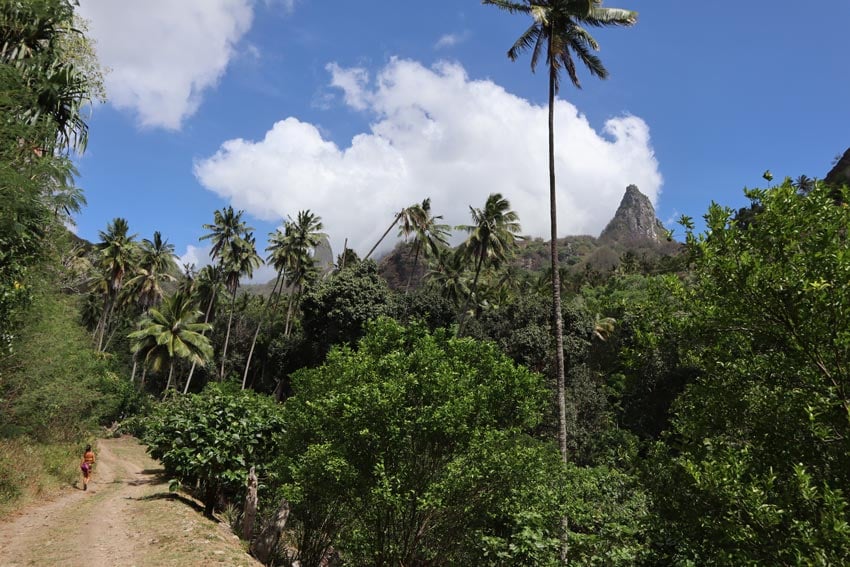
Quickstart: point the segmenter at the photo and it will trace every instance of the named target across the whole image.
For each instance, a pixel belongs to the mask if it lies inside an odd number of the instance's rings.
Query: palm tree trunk
[[[413,277],[415,273],[418,261],[418,258],[421,246],[417,243],[414,258],[413,266],[409,275],[405,290],[405,294],[409,293],[409,288]]]
[[[216,295],[216,290],[215,286],[213,286],[211,298],[206,311],[204,320],[204,324],[207,324],[213,307]],[[183,394],[186,394],[188,391],[190,383],[196,367],[196,363],[197,362],[193,361],[184,387]],[[206,329],[204,329],[201,334],[203,336],[205,335]]]
[[[142,375],[140,381],[140,389],[144,389],[145,382],[146,380],[147,366],[145,362],[143,362],[142,369]]]
[[[476,266],[476,270],[471,289],[460,315],[460,319],[457,336],[461,336],[467,317],[466,315],[470,300],[477,290],[477,284],[483,262],[483,260],[486,250],[482,249],[482,252],[479,256]]]
[[[282,291],[286,286],[286,278],[283,278],[283,271],[279,269],[278,274],[278,278],[281,278],[281,282],[279,287],[275,296],[275,300],[270,310],[270,314],[267,332],[270,334],[275,320],[275,316],[282,293]]]
[[[290,332],[290,326],[292,315],[294,310],[295,294],[295,290],[293,290],[289,298],[287,311],[287,315],[285,323],[284,336],[289,338]]]
[[[104,343],[102,351],[106,351],[113,340],[115,336],[118,329],[118,326],[117,326],[111,330],[109,335],[107,338],[105,343]]]
[[[380,244],[383,240],[389,233],[399,220],[402,214],[400,211],[396,216],[392,223],[381,237],[363,259],[364,261],[368,259],[374,251]]]
[[[173,371],[174,363],[172,359],[169,363],[169,373],[166,386],[163,394],[167,393],[168,389],[171,387],[173,375]]]
[[[557,389],[558,421],[558,439],[561,456],[564,463],[568,461],[566,431],[565,366],[563,343],[563,324],[561,307],[560,278],[558,267],[556,187],[555,175],[554,140],[554,107],[556,70],[551,62],[549,68],[549,102],[548,125],[550,196],[550,221],[551,227],[550,256],[552,272],[553,322],[555,338],[556,373]],[[568,518],[565,514],[561,521],[562,527],[561,547],[560,554],[562,563],[566,563],[568,556]]]
[[[268,310],[269,305],[281,278],[281,272],[279,272],[271,293],[264,307],[257,325],[252,341],[243,376],[242,386],[241,389],[244,390],[246,386],[247,377],[256,343],[260,330],[264,322],[265,316]]]
[[[134,383],[134,380],[137,368],[137,355],[135,352],[133,355],[133,365],[131,375],[131,384]]]
[[[103,315],[100,327],[97,350],[98,352],[102,352],[103,341],[105,333],[106,328],[111,314],[114,303],[113,298],[108,296]]]
[[[223,381],[225,377],[226,355],[231,329],[233,314],[235,308],[236,292],[234,289],[232,296],[227,328],[225,340],[222,351],[222,360],[220,374],[220,381]]]

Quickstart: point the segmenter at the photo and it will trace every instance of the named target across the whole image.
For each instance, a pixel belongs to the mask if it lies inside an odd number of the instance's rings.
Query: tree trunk
[[[253,354],[258,336],[265,319],[265,316],[268,310],[269,304],[280,281],[280,271],[278,275],[270,295],[263,309],[254,334],[245,367],[241,389],[245,390],[247,378],[250,367]]]
[[[135,376],[137,368],[137,353],[133,353],[133,365],[131,375],[131,384],[134,383]]]
[[[417,243],[415,252],[413,265],[410,273],[408,279],[405,290],[405,294],[408,294],[410,285],[413,277],[415,273],[418,261],[418,257],[420,252],[421,246],[419,243]]]
[[[369,258],[374,251],[380,244],[383,240],[389,233],[402,216],[402,212],[399,212],[396,216],[394,220],[385,232],[376,243],[363,259],[364,261],[369,259]]]
[[[104,311],[100,328],[98,342],[97,351],[102,352],[103,341],[106,329],[114,304],[114,298],[108,296],[107,303],[104,308]]]
[[[263,564],[269,564],[274,552],[279,544],[280,537],[286,526],[290,510],[290,504],[286,499],[282,499],[276,514],[274,521],[270,522],[251,545],[250,548],[251,553]]]
[[[172,385],[173,371],[173,369],[174,363],[172,359],[169,363],[169,373],[166,386],[163,393],[166,394],[168,390],[171,386]]]
[[[290,324],[294,309],[295,295],[295,289],[293,289],[291,293],[289,298],[287,311],[287,315],[285,323],[284,336],[289,338],[290,332]]]
[[[220,381],[223,381],[225,378],[226,356],[232,322],[233,314],[235,307],[235,303],[237,290],[234,290],[232,296],[225,341],[222,350],[222,360],[220,374]]]
[[[111,330],[110,333],[103,346],[102,351],[106,351],[114,338],[116,333],[118,329],[118,326],[117,326]]]
[[[568,461],[566,432],[565,365],[563,346],[563,324],[561,307],[560,280],[557,244],[557,215],[554,147],[554,107],[556,70],[552,63],[552,56],[550,52],[549,57],[549,103],[548,126],[549,151],[550,209],[551,238],[550,245],[550,256],[552,272],[552,285],[553,305],[552,312],[555,337],[556,373],[557,391],[558,421],[558,439],[561,456],[564,463]],[[566,564],[568,553],[568,518],[564,515],[562,524],[561,560]]]
[[[242,529],[242,540],[250,541],[252,535],[257,512],[258,502],[258,497],[257,493],[258,487],[258,481],[254,465],[250,469],[247,482],[247,492],[245,501],[244,514]]]
[[[216,295],[215,288],[213,286],[213,292],[205,314],[204,324],[207,324],[213,307]],[[196,367],[196,363],[197,362],[193,361],[186,382],[183,392],[184,395],[188,392],[189,386]],[[206,329],[204,329],[200,335],[205,336]]]
[[[204,513],[208,518],[213,518],[214,513],[218,496],[218,491],[216,486],[211,481],[207,481],[207,483],[203,493]]]
[[[460,315],[460,320],[457,335],[460,337],[468,315],[466,315],[470,300],[477,290],[477,284],[486,250],[482,250],[482,252],[479,256],[476,266],[476,270],[471,289]]]

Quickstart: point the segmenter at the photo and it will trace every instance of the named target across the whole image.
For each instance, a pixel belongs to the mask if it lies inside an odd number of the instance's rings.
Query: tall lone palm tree
[[[239,237],[232,241],[222,254],[222,262],[224,269],[225,286],[231,297],[231,301],[226,334],[222,352],[220,380],[224,380],[225,376],[227,350],[231,331],[233,315],[238,288],[242,277],[251,277],[254,270],[262,264],[262,258],[257,254],[255,241],[253,233],[248,232],[243,237]]]
[[[135,235],[128,234],[129,228],[126,219],[116,218],[107,225],[107,230],[98,232],[101,240],[97,245],[98,261],[105,280],[104,307],[96,330],[97,344],[97,350],[101,351],[103,347],[103,340],[113,309],[123,285],[126,273],[132,270],[136,254],[136,249]]]
[[[196,322],[202,315],[188,295],[178,293],[165,299],[160,308],[151,308],[146,316],[140,329],[127,335],[133,342],[132,350],[134,354],[141,354],[156,372],[167,363],[169,371],[165,392],[171,387],[175,360],[180,358],[190,360],[196,364],[205,365],[214,355],[208,338],[203,333],[209,328],[209,324]]]
[[[580,89],[580,83],[573,54],[585,65],[591,74],[600,78],[606,78],[608,73],[601,61],[593,52],[599,49],[598,43],[588,32],[585,27],[630,26],[636,23],[637,12],[622,9],[601,7],[602,0],[525,0],[521,2],[509,0],[483,0],[483,4],[493,5],[510,13],[518,13],[532,16],[532,23],[507,52],[508,57],[513,61],[524,51],[531,50],[531,67],[534,72],[544,47],[548,74],[548,120],[550,219],[551,230],[550,255],[552,274],[553,324],[555,331],[555,343],[559,429],[558,434],[559,446],[563,461],[567,461],[565,381],[565,366],[563,350],[563,324],[561,311],[560,282],[558,266],[556,189],[554,147],[554,102],[560,83],[560,70],[565,70],[573,85]]]
[[[465,258],[475,260],[475,272],[470,291],[460,315],[458,334],[462,333],[470,300],[475,295],[481,270],[485,263],[497,267],[510,256],[516,246],[521,228],[517,213],[510,209],[510,202],[498,193],[494,193],[489,196],[482,210],[469,206],[473,224],[456,227],[470,233],[462,247]]]

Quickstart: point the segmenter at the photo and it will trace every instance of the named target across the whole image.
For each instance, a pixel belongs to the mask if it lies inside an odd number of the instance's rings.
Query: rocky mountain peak
[[[642,241],[663,242],[667,240],[667,232],[663,225],[656,217],[654,208],[648,197],[641,192],[636,185],[629,185],[613,218],[601,233],[599,239],[603,242],[615,242],[623,244],[633,243]]]

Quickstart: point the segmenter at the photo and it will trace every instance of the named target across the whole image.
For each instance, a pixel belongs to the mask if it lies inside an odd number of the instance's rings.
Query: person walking
[[[93,468],[96,458],[94,453],[90,444],[88,444],[85,449],[80,466],[83,476],[83,491],[87,490],[87,486],[91,478]]]

